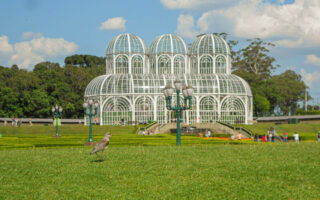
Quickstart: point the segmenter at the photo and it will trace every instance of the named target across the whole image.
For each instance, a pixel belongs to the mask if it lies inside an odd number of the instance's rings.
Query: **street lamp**
[[[92,117],[96,115],[97,115],[97,111],[99,106],[99,103],[97,102],[94,103],[93,100],[90,99],[90,100],[83,103],[84,113],[86,115],[88,115],[90,124],[89,138],[88,143],[93,142],[92,135]],[[87,112],[87,110],[89,107],[89,112]]]
[[[63,109],[61,106],[59,108],[58,105],[54,106],[56,107],[52,107],[51,111],[52,111],[53,118],[57,119],[56,120],[56,135],[55,137],[62,137],[60,136],[59,136],[58,129],[58,119],[62,117],[62,113]]]
[[[174,83],[175,88],[177,96],[177,104],[176,106],[172,106],[172,96],[174,92],[174,88],[173,88],[170,86],[166,86],[163,92],[165,96],[166,102],[166,107],[169,111],[170,110],[176,111],[177,115],[177,137],[176,142],[177,146],[181,146],[181,136],[180,121],[181,111],[191,109],[191,101],[193,92],[193,88],[190,86],[188,87],[184,86],[183,89],[182,88],[182,83],[180,80],[176,80]],[[184,99],[184,104],[182,107],[180,104],[180,94],[181,88]]]

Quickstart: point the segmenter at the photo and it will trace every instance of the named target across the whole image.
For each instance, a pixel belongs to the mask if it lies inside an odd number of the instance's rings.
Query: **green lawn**
[[[0,199],[319,199],[320,195],[320,143],[306,143],[297,144],[291,143],[284,144],[280,143],[261,145],[211,145],[174,147],[176,146],[162,146],[156,147],[140,146],[124,147],[112,146],[105,151],[105,162],[95,162],[95,155],[89,156],[90,149],[84,148],[72,148],[48,149],[40,148],[20,150],[0,150],[0,180],[1,184]]]
[[[65,125],[59,128],[59,132],[62,137],[60,138],[52,138],[55,134],[55,128],[52,126],[43,126],[42,125],[30,127],[26,126],[22,127],[14,127],[8,126],[6,127],[0,126],[0,133],[2,133],[2,137],[0,140],[0,149],[33,148],[44,147],[48,148],[53,147],[51,148],[84,147],[84,143],[88,142],[89,127],[78,125]],[[93,137],[94,141],[99,141],[107,131],[112,133],[111,146],[148,146],[171,145],[176,145],[176,136],[172,134],[162,134],[151,136],[144,136],[136,134],[137,127],[131,126],[93,126]],[[219,144],[232,143],[236,144],[239,143],[253,143],[250,141],[245,141],[241,142],[235,141],[230,141],[210,140],[196,136],[182,136],[182,144],[185,145]]]
[[[61,138],[53,138],[55,127],[38,125],[31,127],[0,127],[1,138],[0,139],[0,199],[167,199],[319,199],[320,193],[320,144],[315,142],[287,143],[257,143],[250,141],[237,141],[206,139],[195,136],[182,136],[182,147],[175,147],[176,135],[162,134],[154,136],[143,136],[135,134],[137,127],[131,126],[94,126],[94,141],[100,140],[106,131],[113,134],[110,142],[110,146],[105,152],[105,162],[98,162],[95,155],[89,156],[92,147],[84,147],[84,143],[88,140],[88,128],[80,125],[65,125],[60,128]],[[256,131],[265,127],[255,125]],[[291,125],[287,129],[297,129]],[[312,128],[308,126],[307,134]]]

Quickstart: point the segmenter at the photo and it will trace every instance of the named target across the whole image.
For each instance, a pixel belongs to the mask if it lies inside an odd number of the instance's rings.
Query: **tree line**
[[[16,65],[9,67],[11,68],[0,66],[0,117],[24,117],[47,118],[51,116],[51,108],[56,104],[61,105],[64,109],[63,118],[83,118],[83,107],[82,109],[84,91],[88,83],[94,78],[105,73],[105,58],[89,55],[76,55],[65,57],[64,66],[51,62],[43,62],[35,65],[32,71],[21,69]],[[260,116],[270,114],[280,111],[284,114],[295,114],[299,108],[298,103],[304,99],[305,93],[307,87],[300,75],[291,70],[288,70],[281,74],[273,75],[274,70],[281,66],[275,64],[276,60],[270,56],[270,49],[275,45],[258,39],[248,40],[249,44],[248,46],[237,51],[233,50],[238,41],[227,40],[227,34],[223,33],[219,33],[218,35],[225,38],[230,44],[233,69],[233,73],[245,79],[250,85],[253,94],[254,116]]]
[[[51,116],[51,108],[57,104],[63,107],[63,118],[79,118],[83,117],[83,107],[82,109],[84,91],[88,83],[94,78],[105,73],[105,58],[88,55],[74,55],[65,58],[64,66],[60,66],[58,63],[47,62],[43,62],[35,65],[32,71],[28,71],[23,69],[19,69],[17,65],[14,65],[10,68],[0,66],[0,117],[24,117],[47,118]]]

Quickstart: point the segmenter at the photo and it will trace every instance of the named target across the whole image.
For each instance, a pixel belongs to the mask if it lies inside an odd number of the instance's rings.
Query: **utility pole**
[[[312,111],[314,111],[315,101],[313,97],[312,104]]]
[[[305,111],[307,111],[307,90],[305,90]]]

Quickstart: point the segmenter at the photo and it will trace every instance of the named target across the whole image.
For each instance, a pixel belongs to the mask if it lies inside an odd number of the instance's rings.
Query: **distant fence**
[[[287,122],[291,119],[297,119],[301,121],[305,121],[320,120],[320,115],[298,115],[294,116],[283,116],[267,117],[260,117],[256,118],[256,121],[259,122]]]
[[[16,120],[21,120],[22,123],[29,123],[30,119],[32,123],[45,124],[51,124],[53,123],[53,119],[52,118],[15,118],[16,122],[18,121]],[[61,123],[64,124],[84,124],[84,120],[82,119],[61,119]],[[6,122],[9,126],[12,123],[13,119],[14,118],[0,118],[0,123],[4,123]]]

